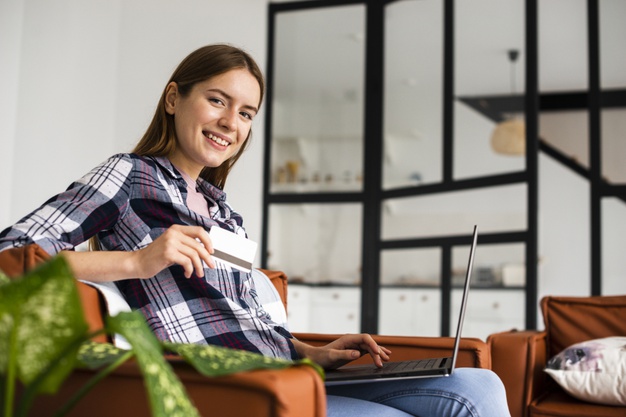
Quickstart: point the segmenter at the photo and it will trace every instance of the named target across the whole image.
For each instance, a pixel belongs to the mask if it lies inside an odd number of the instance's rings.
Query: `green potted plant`
[[[314,366],[323,376],[323,370],[308,360],[294,362],[269,358],[253,353],[213,346],[162,343],[157,340],[139,313],[123,313],[107,319],[105,328],[91,334],[86,324],[75,280],[63,257],[56,257],[16,280],[10,280],[0,271],[0,402],[3,406],[2,413],[3,417],[26,417],[36,395],[55,393],[76,367],[95,369],[94,377],[57,411],[55,416],[64,415],[96,384],[127,360],[134,358],[142,372],[153,416],[199,416],[198,412],[187,395],[184,387],[163,355],[164,350],[180,355],[200,373],[210,377],[259,368],[281,368],[298,364]],[[91,342],[92,337],[103,332],[123,335],[133,348],[129,350],[122,350],[110,344]]]

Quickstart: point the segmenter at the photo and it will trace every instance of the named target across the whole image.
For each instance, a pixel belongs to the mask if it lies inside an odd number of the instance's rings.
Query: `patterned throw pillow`
[[[589,402],[610,405],[626,405],[626,337],[609,337],[587,341],[572,345],[550,359],[545,370],[566,392],[579,399]]]
[[[257,269],[253,269],[251,272],[252,278],[254,281],[260,303],[265,311],[269,314],[273,322],[286,329],[288,329],[286,310],[278,292],[268,277],[264,273]]]

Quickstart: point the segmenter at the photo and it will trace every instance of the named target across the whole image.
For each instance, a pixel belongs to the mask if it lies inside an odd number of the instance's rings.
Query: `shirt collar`
[[[213,199],[218,202],[226,201],[227,196],[225,192],[207,181],[200,176],[197,181],[202,193],[209,196]],[[152,157],[159,166],[174,179],[185,181],[181,174],[175,168],[169,159],[164,156],[155,156],[157,157]]]

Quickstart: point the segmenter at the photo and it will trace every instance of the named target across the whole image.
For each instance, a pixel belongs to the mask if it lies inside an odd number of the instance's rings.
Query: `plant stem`
[[[54,416],[54,417],[58,417],[62,416],[71,410],[82,398],[86,394],[98,383],[118,367],[129,359],[134,355],[133,351],[128,351],[116,361],[101,371],[88,381],[80,390],[76,392]]]

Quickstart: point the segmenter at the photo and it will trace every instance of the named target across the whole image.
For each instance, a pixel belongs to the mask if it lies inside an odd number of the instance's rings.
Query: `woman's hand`
[[[213,247],[208,234],[202,227],[175,225],[167,229],[164,233],[143,249],[131,252],[123,251],[65,251],[61,252],[68,262],[76,278],[95,282],[112,281],[134,278],[151,278],[167,267],[176,264],[182,265],[186,278],[192,277],[194,271],[197,276],[204,276],[204,262],[211,268],[215,268],[215,263],[211,256],[213,252]]]
[[[183,267],[185,277],[190,278],[194,272],[198,277],[204,277],[204,271],[203,261],[211,268],[215,268],[215,263],[212,257],[213,247],[208,234],[202,227],[194,226],[173,225],[154,241],[143,249],[133,252],[137,278],[151,278],[164,269],[172,265],[177,264]]]
[[[369,334],[351,334],[345,335],[334,341],[322,347],[314,347],[294,339],[294,345],[299,354],[312,360],[321,366],[326,369],[335,369],[357,359],[366,354],[369,354],[377,367],[382,367],[384,362],[390,360],[391,351],[385,347],[379,346]]]

